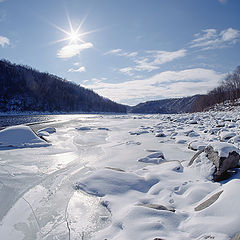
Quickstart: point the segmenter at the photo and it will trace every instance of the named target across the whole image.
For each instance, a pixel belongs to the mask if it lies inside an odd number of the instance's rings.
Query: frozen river
[[[105,239],[112,240],[131,239],[150,240],[159,237],[166,239],[204,239],[208,238],[228,240],[239,226],[239,217],[234,218],[227,214],[237,211],[234,204],[225,208],[224,199],[238,199],[238,195],[233,195],[238,191],[228,191],[239,187],[237,179],[224,185],[210,181],[211,167],[199,163],[190,168],[186,165],[196,152],[189,149],[189,145],[197,148],[214,141],[218,141],[216,126],[226,118],[225,131],[238,133],[239,122],[230,121],[237,118],[239,112],[233,113],[166,115],[114,115],[90,114],[23,116],[0,116],[1,127],[23,124],[28,126],[11,127],[0,131],[0,231],[1,240],[30,240],[34,239],[45,240],[82,240],[92,239],[101,240]],[[204,212],[195,213],[194,208],[205,198],[219,191],[223,191],[222,198],[216,208],[220,206],[221,210],[212,216],[215,204]],[[224,218],[232,221],[231,230],[224,226],[220,220]],[[175,212],[153,209],[160,204],[177,211]],[[212,221],[219,222],[213,226]],[[39,138],[37,134],[46,140]],[[238,148],[238,142],[234,143]]]

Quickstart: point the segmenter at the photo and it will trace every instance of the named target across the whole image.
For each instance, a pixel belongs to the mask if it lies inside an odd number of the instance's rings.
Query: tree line
[[[70,112],[126,112],[126,106],[116,103],[97,94],[92,91],[74,83],[66,80],[54,75],[44,72],[40,72],[28,66],[13,64],[6,60],[0,60],[0,112],[15,111],[30,111],[53,112],[57,111]]]
[[[221,103],[227,100],[231,100],[233,105],[235,101],[235,100],[239,98],[240,98],[240,66],[238,66],[232,73],[228,73],[224,79],[220,82],[218,86],[210,91],[206,95],[202,95],[198,98],[194,104],[193,109],[193,111],[202,111],[207,108],[219,103]]]

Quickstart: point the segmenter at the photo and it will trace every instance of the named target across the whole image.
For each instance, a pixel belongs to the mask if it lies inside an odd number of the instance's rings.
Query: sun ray
[[[85,44],[86,42],[83,38],[90,34],[102,30],[100,29],[95,29],[90,31],[82,32],[81,33],[81,29],[86,20],[88,16],[88,14],[87,14],[83,17],[81,21],[77,26],[77,28],[74,28],[72,21],[68,13],[67,8],[66,10],[66,15],[69,27],[69,30],[66,30],[59,26],[49,21],[47,22],[52,26],[66,35],[66,36],[62,38],[52,42],[49,44],[53,44],[68,41],[68,44],[71,45],[77,44],[82,43],[80,44]]]

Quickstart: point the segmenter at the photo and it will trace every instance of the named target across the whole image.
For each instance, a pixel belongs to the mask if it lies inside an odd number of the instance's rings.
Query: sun
[[[59,30],[66,35],[65,36],[65,37],[56,41],[52,42],[55,43],[67,41],[69,45],[73,44],[86,43],[83,39],[85,36],[89,34],[100,30],[98,29],[94,30],[85,32],[82,31],[82,26],[86,19],[86,17],[83,18],[83,19],[77,27],[78,28],[73,28],[72,22],[68,14],[67,13],[67,17],[69,26],[69,30],[66,30],[52,23],[51,24],[53,27]]]
[[[69,37],[70,43],[74,42],[72,43],[80,41],[80,34],[78,33],[79,32],[73,31],[69,34]]]

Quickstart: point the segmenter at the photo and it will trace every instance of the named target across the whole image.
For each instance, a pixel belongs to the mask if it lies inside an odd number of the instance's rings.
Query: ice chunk
[[[9,127],[1,131],[0,132],[0,149],[3,148],[14,148],[33,147],[40,147],[47,146],[51,145],[39,137],[34,133],[30,127],[21,125],[19,126]]]

